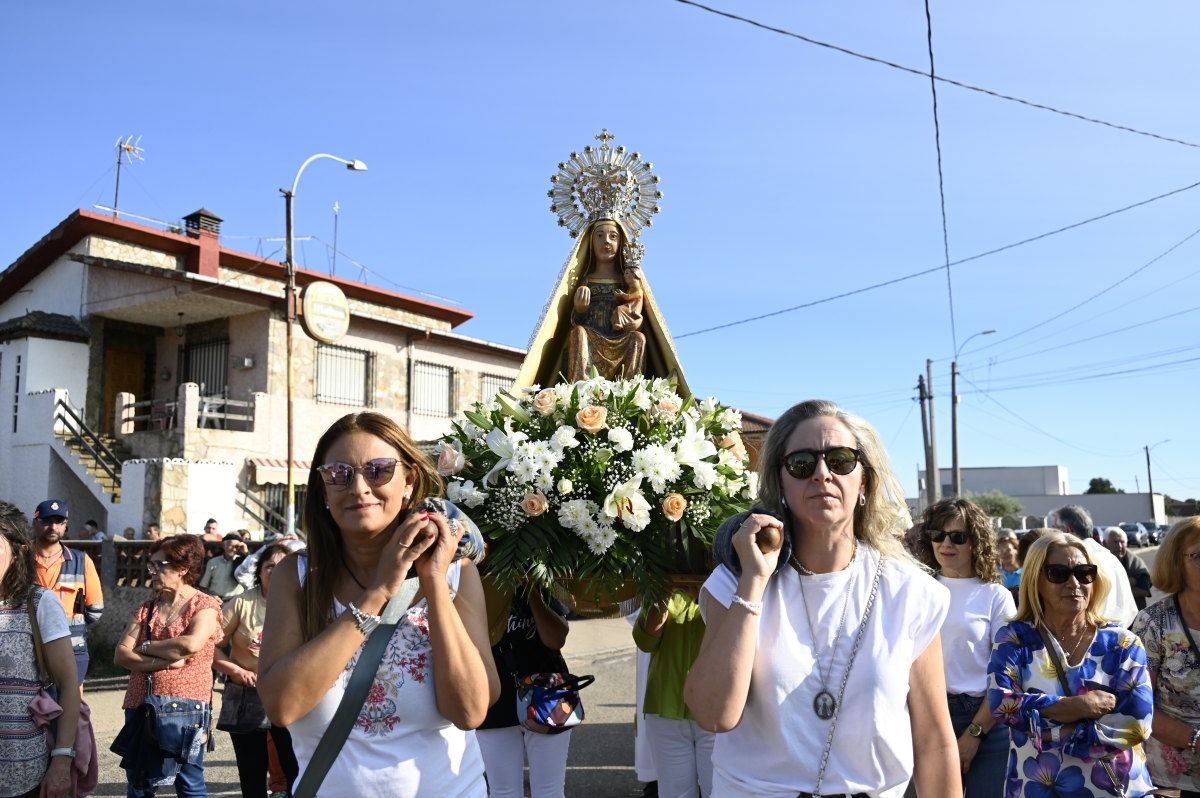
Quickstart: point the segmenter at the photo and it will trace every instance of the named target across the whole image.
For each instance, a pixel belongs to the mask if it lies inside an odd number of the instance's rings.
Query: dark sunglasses
[[[1060,564],[1048,564],[1043,567],[1043,573],[1049,582],[1057,584],[1065,583],[1073,575],[1079,584],[1092,584],[1098,573],[1098,567],[1093,564],[1082,564],[1072,567]]]
[[[346,488],[353,480],[356,472],[361,474],[370,487],[379,487],[388,483],[393,478],[396,466],[399,461],[395,458],[377,458],[369,461],[360,466],[356,467],[346,463],[334,462],[319,466],[317,470],[326,486],[337,488]]]
[[[860,451],[854,448],[838,446],[822,450],[806,449],[799,449],[785,455],[783,465],[788,474],[797,479],[808,479],[815,472],[819,459],[823,458],[830,472],[839,475],[846,475],[852,472],[857,465],[861,457]]]
[[[968,534],[964,531],[954,531],[948,532],[940,530],[925,530],[930,541],[935,544],[941,544],[948,536],[951,543],[955,545],[965,545],[968,541]]]

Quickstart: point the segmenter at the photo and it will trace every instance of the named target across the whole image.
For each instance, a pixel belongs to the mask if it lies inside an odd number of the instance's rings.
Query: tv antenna
[[[335,200],[333,207],[333,249],[331,266],[330,271],[331,276],[335,275],[336,269],[338,250],[338,227],[340,211],[340,204]]]
[[[119,211],[119,193],[121,172],[123,161],[127,161],[132,166],[134,159],[144,161],[143,154],[144,150],[140,145],[141,136],[129,135],[125,137],[119,137],[115,144],[116,154],[116,180],[113,204],[113,217],[117,218]]]

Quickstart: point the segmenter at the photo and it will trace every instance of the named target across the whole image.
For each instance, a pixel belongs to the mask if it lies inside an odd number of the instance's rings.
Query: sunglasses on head
[[[317,469],[325,485],[329,487],[344,488],[350,485],[356,472],[362,475],[367,484],[372,487],[379,487],[389,482],[393,477],[398,460],[394,458],[376,458],[356,467],[346,463],[336,462],[321,465]]]
[[[837,446],[821,450],[807,449],[799,449],[785,455],[783,465],[788,474],[797,479],[807,479],[812,476],[816,469],[818,461],[823,458],[830,472],[839,475],[849,475],[858,464],[861,457],[861,451],[850,447]]]
[[[954,531],[948,532],[941,530],[925,530],[930,541],[935,544],[940,544],[948,537],[953,545],[963,545],[968,542],[968,534],[964,531]]]
[[[1073,567],[1060,564],[1048,564],[1043,567],[1043,573],[1049,582],[1057,584],[1065,583],[1071,575],[1081,584],[1091,584],[1097,576],[1098,568],[1095,564],[1081,564]]]

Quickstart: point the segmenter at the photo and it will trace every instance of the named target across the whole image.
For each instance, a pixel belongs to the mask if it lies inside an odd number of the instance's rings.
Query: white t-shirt
[[[61,603],[55,594],[47,590],[39,591],[40,595],[36,608],[36,615],[42,639],[43,645],[70,635],[69,625]]]
[[[486,796],[482,758],[474,732],[460,730],[439,714],[436,702],[426,602],[422,601],[410,608],[392,635],[365,704],[317,793],[320,798],[480,798]],[[301,776],[327,726],[331,722],[362,651],[362,645],[330,689],[309,713],[289,726]],[[460,566],[457,561],[447,571],[452,598],[459,584]],[[302,557],[298,564],[301,583],[305,575],[307,559]],[[346,609],[335,601],[335,612],[340,615]]]
[[[1105,574],[1110,586],[1108,596],[1099,609],[1100,615],[1126,628],[1130,626],[1138,611],[1128,577],[1120,560],[1101,544],[1089,538],[1081,539],[1092,561]]]
[[[938,581],[950,591],[949,610],[941,631],[942,652],[948,693],[962,693],[977,697],[983,696],[987,689],[987,671],[996,632],[1014,616],[1016,611],[1011,593],[999,583],[985,583],[976,578],[950,578],[941,575]]]
[[[913,749],[907,700],[911,666],[939,632],[949,604],[949,592],[914,564],[889,558],[883,565],[877,597],[838,712],[838,725],[821,789],[824,794],[868,792],[886,798],[902,797],[913,770]],[[814,789],[829,726],[813,712],[813,701],[822,688],[814,667],[813,643],[801,594],[801,577],[787,567],[772,577],[765,591],[758,629],[758,645],[744,714],[736,728],[717,736],[713,754],[713,798],[744,796],[789,798]],[[803,577],[803,590],[816,632],[820,662],[828,668],[828,691],[836,697],[871,588],[879,552],[861,544],[853,565],[840,572]],[[720,565],[704,584],[707,594],[728,608],[737,587],[737,577]],[[845,629],[836,629],[849,590]],[[709,596],[702,592],[700,606],[705,616]]]

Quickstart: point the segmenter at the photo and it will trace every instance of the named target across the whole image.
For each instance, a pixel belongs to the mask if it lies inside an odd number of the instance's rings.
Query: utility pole
[[[938,466],[936,424],[934,406],[933,373],[933,359],[927,359],[926,388],[928,407],[929,431],[929,461],[930,465],[927,478],[932,477],[932,487],[930,491],[931,503],[938,501],[941,497],[940,471]]]
[[[921,415],[922,433],[925,461],[926,487],[925,485],[926,506],[938,501],[939,493],[938,479],[934,475],[936,467],[932,454],[927,416],[927,409],[928,395],[924,375],[918,375],[918,387]]]
[[[1152,477],[1150,452],[1160,444],[1170,442],[1170,439],[1164,439],[1154,444],[1145,446],[1144,447],[1146,457],[1150,510],[1149,518],[1157,520],[1155,512],[1154,494]]]
[[[958,403],[957,380],[957,360],[951,363],[951,414],[952,436],[952,491],[955,498],[961,497],[962,493],[961,476],[959,460],[958,433]]]

